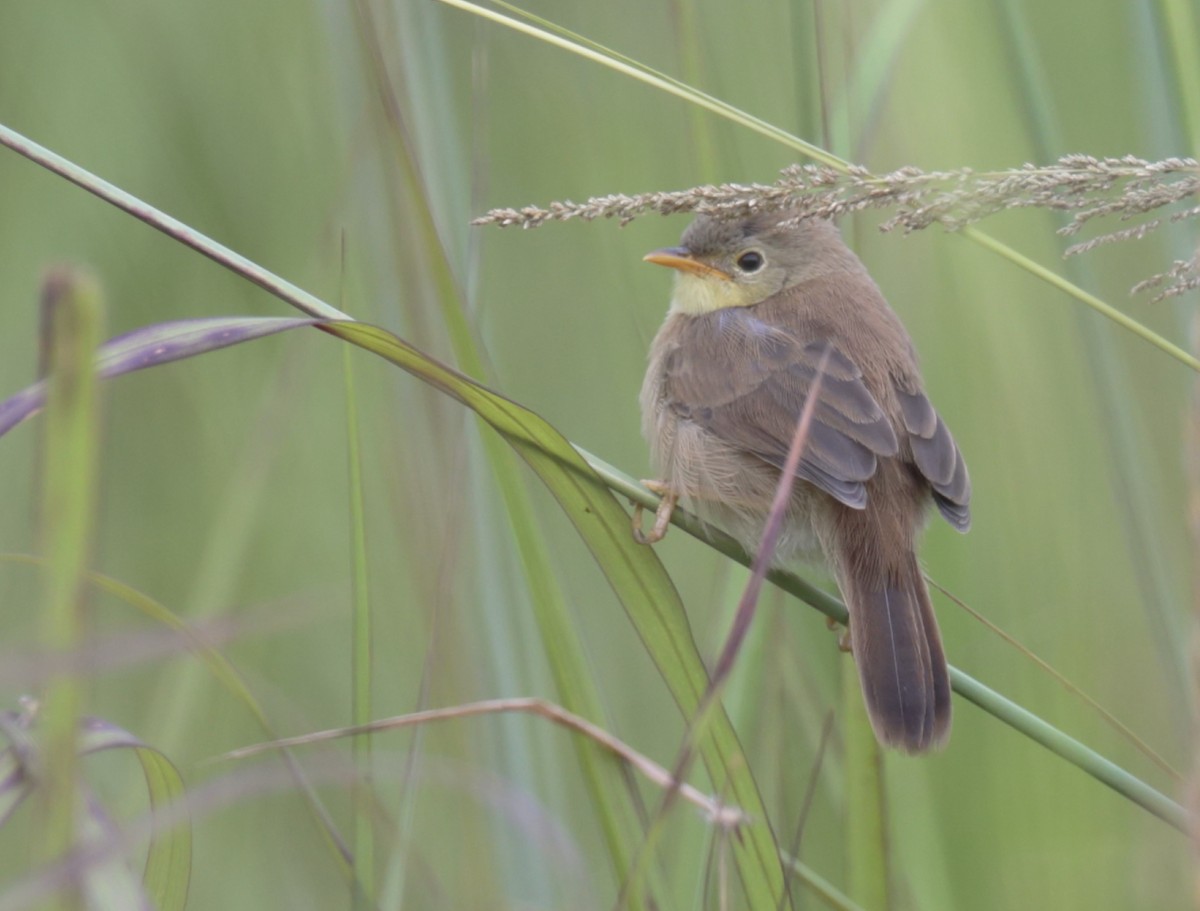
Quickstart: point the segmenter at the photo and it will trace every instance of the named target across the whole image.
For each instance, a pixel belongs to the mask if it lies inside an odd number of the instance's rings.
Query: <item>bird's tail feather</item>
[[[862,560],[840,559],[839,580],[850,614],[851,643],[868,714],[879,742],[909,753],[922,753],[941,747],[948,738],[951,718],[951,699],[948,670],[930,597],[914,553],[910,552],[889,567],[864,572]]]

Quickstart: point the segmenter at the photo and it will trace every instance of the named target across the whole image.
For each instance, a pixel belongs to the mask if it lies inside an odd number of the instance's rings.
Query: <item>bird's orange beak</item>
[[[695,258],[687,248],[681,247],[657,249],[643,257],[643,261],[690,273],[703,277],[731,281],[732,277],[724,271],[701,261]]]

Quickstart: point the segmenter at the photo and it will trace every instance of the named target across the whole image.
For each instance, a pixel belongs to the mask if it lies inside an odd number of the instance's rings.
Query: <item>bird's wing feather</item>
[[[825,349],[830,348],[798,475],[847,505],[861,510],[866,504],[865,482],[875,474],[879,458],[895,456],[899,450],[896,434],[884,411],[863,382],[862,371],[845,354],[822,339],[803,339],[785,328],[761,321],[750,308],[727,308],[689,321],[678,346],[665,361],[664,391],[667,405],[679,416],[695,422],[727,442],[782,469],[800,415],[809,394]]]
[[[942,515],[958,530],[964,532],[970,528],[970,504],[971,486],[964,460],[946,425],[922,391],[908,392],[900,389],[898,395],[903,422],[907,431],[916,466],[932,487],[934,499]]]

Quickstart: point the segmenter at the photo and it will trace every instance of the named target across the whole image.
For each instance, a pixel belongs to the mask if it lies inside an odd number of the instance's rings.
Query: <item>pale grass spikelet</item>
[[[1172,158],[1154,162],[1135,157],[1101,158],[1072,153],[1047,166],[1026,165],[1009,171],[977,172],[969,168],[928,172],[909,166],[879,176],[852,164],[842,170],[811,164],[788,166],[774,184],[736,184],[706,185],[679,191],[593,197],[583,203],[553,202],[549,206],[493,209],[471,224],[534,228],[553,220],[615,218],[623,225],[642,215],[689,213],[732,219],[788,208],[797,209],[797,219],[816,217],[834,218],[870,209],[890,209],[893,214],[879,226],[883,232],[901,228],[907,233],[939,224],[952,232],[1010,208],[1039,208],[1071,214],[1069,221],[1058,233],[1074,237],[1092,221],[1114,216],[1125,222],[1200,197],[1200,166],[1193,158]],[[1161,214],[1130,227],[1105,233],[1068,247],[1065,256],[1077,255],[1111,243],[1138,240],[1166,225],[1200,217],[1200,204]],[[1200,288],[1200,250],[1196,255],[1140,282],[1132,292],[1161,288],[1156,301]]]

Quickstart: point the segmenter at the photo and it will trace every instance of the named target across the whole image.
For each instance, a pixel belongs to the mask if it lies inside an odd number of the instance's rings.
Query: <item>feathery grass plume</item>
[[[1200,244],[1194,256],[1187,260],[1176,260],[1167,271],[1150,276],[1133,287],[1132,293],[1136,294],[1148,289],[1167,286],[1151,300],[1155,303],[1200,288]]]
[[[884,232],[900,228],[909,233],[938,223],[953,232],[1009,208],[1038,208],[1071,213],[1071,220],[1058,233],[1072,237],[1095,219],[1115,216],[1125,221],[1200,197],[1200,164],[1193,158],[1173,158],[1152,162],[1132,156],[1103,159],[1072,153],[1045,167],[1028,164],[1008,171],[976,172],[969,168],[928,172],[909,166],[879,176],[855,165],[843,171],[820,165],[794,165],[784,169],[775,183],[705,185],[685,190],[598,196],[581,203],[565,201],[539,206],[492,209],[471,224],[532,228],[557,220],[615,218],[623,225],[642,215],[690,212],[720,218],[740,219],[756,213],[795,207],[798,218],[838,217],[870,209],[890,208],[895,213],[880,226]],[[1196,255],[1138,283],[1132,293],[1162,287],[1154,302],[1200,288],[1200,248]],[[1064,255],[1076,255],[1110,243],[1142,238],[1166,224],[1200,217],[1198,204],[1072,245]]]

